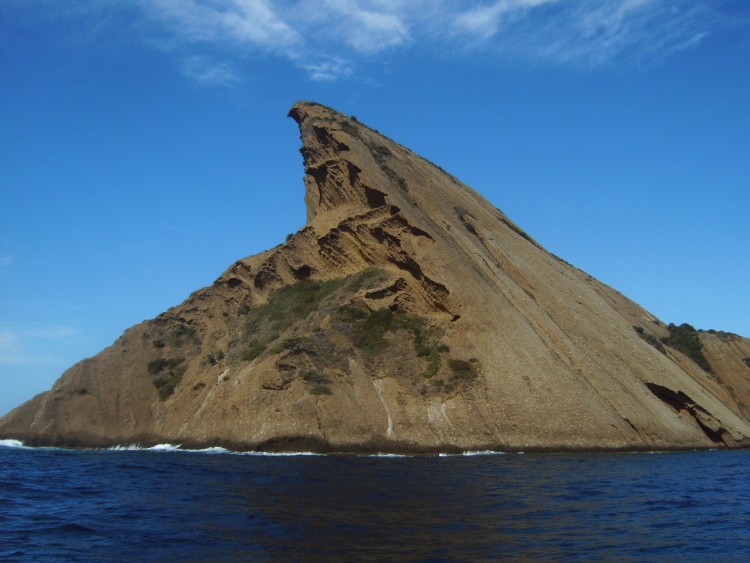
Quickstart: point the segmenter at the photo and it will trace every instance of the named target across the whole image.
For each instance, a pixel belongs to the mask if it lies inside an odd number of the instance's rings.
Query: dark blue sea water
[[[750,451],[641,454],[556,455],[488,455],[437,457],[276,456],[144,450],[134,451],[75,451],[19,448],[6,441],[0,448],[0,560],[132,561],[221,560],[493,560],[528,559],[687,560],[750,560]]]

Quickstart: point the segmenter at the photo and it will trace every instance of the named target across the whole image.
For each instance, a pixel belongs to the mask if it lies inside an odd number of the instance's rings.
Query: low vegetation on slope
[[[199,367],[206,369],[221,362],[227,366],[240,365],[275,357],[276,367],[283,376],[278,388],[285,389],[296,379],[302,379],[312,395],[329,395],[334,393],[339,380],[350,372],[350,358],[355,358],[373,374],[380,372],[397,373],[404,382],[414,386],[424,395],[450,393],[474,382],[480,372],[478,361],[451,358],[449,346],[443,342],[444,332],[435,326],[430,317],[406,311],[393,303],[386,307],[364,297],[370,291],[383,292],[382,285],[393,285],[391,275],[383,270],[371,268],[353,275],[333,280],[305,280],[279,288],[271,293],[266,303],[255,305],[243,301],[237,309],[234,324],[237,337],[223,350],[201,350],[202,342],[194,328],[184,323],[161,328],[152,341],[152,358],[145,367],[162,401],[172,395],[190,366],[198,366],[189,360],[202,352],[205,356]]]
[[[699,337],[698,331],[692,326],[686,323],[677,326],[671,323],[667,327],[671,336],[661,339],[664,344],[684,354],[690,358],[698,365],[708,373],[712,372],[711,366],[703,353],[703,345]]]

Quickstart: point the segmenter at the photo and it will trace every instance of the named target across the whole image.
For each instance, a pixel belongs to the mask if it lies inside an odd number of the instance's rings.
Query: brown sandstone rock
[[[551,254],[474,191],[419,156],[350,118],[315,103],[299,102],[289,113],[301,126],[308,224],[277,248],[236,262],[211,286],[195,292],[183,304],[127,330],[109,349],[72,367],[47,391],[0,419],[0,436],[39,445],[84,446],[168,442],[197,447],[221,445],[236,449],[421,452],[477,450],[618,450],[731,447],[750,445],[750,340],[733,335],[699,333],[711,374],[681,352],[659,343],[670,334],[664,324],[633,302]]]

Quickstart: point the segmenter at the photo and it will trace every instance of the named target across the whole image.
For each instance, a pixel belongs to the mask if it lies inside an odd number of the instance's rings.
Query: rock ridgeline
[[[308,223],[282,245],[235,263],[210,286],[195,292],[184,303],[127,330],[112,346],[68,369],[51,388],[0,419],[0,437],[20,439],[31,445],[94,447],[138,443],[144,446],[167,442],[190,447],[224,446],[236,450],[435,453],[472,450],[577,451],[745,447],[750,445],[750,340],[735,335],[664,324],[634,302],[551,254],[481,196],[433,164],[355,120],[316,103],[300,102],[290,112],[301,132]]]

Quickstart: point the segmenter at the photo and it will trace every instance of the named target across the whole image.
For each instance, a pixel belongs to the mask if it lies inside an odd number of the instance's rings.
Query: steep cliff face
[[[81,446],[170,442],[196,447],[218,445],[239,449],[348,451],[575,450],[732,447],[750,446],[750,340],[722,333],[696,333],[706,364],[678,342],[676,333],[638,305],[548,252],[474,191],[419,156],[352,119],[317,104],[300,102],[289,113],[300,124],[305,170],[306,226],[277,248],[236,262],[211,286],[197,291],[179,306],[127,330],[111,347],[69,369],[47,393],[41,394],[0,420],[0,435],[34,444]]]

